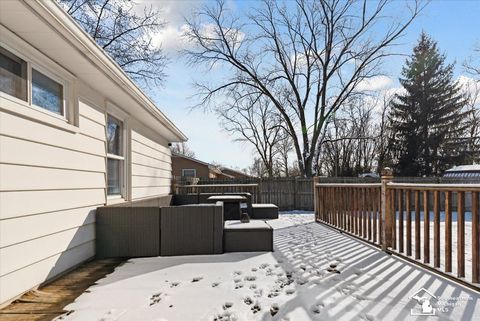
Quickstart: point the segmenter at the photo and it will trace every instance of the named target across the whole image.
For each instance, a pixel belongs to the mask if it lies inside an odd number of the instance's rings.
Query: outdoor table
[[[238,195],[217,195],[211,196],[207,200],[215,202],[219,201],[223,202],[224,206],[224,220],[239,220],[241,216],[241,203],[245,203],[248,199],[244,196]]]

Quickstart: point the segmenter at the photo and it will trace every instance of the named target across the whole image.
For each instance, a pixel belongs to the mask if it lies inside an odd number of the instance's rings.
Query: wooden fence
[[[186,185],[186,182],[176,179],[174,185],[174,190],[177,195],[184,195],[190,193],[205,193],[250,192],[252,195],[254,203],[272,203],[278,206],[280,210],[314,210],[313,201],[313,178],[277,178],[275,179],[238,179],[230,180],[208,179],[202,179],[195,185]]]
[[[480,184],[447,184],[401,183],[394,182],[391,173],[385,172],[380,183],[358,184],[353,183],[331,184],[319,183],[318,179],[314,180],[316,220],[353,235],[414,262],[441,273],[449,277],[454,277],[464,283],[478,288],[480,284]],[[466,230],[466,218],[465,201],[468,196],[471,221]],[[468,270],[471,274],[466,279],[466,262],[471,265]],[[433,262],[430,258],[433,250]],[[470,250],[466,252],[466,244]],[[456,247],[452,246],[455,239]]]

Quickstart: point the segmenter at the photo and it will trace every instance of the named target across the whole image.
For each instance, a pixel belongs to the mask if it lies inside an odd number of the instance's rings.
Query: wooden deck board
[[[115,268],[123,262],[123,259],[104,259],[100,260],[94,260],[83,264],[76,269],[45,285],[36,290],[29,291],[14,301],[9,305],[0,310],[0,320],[5,321],[49,321],[64,313],[69,313],[63,308],[73,301],[98,280],[113,272]]]

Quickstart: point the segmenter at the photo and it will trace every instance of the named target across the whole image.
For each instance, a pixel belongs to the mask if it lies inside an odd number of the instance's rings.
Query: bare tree
[[[478,80],[480,80],[480,43],[479,43],[474,47],[473,51],[473,55],[464,63],[465,70],[470,74],[477,77]]]
[[[194,156],[195,158],[195,154],[194,152],[186,143],[182,142],[183,143],[176,143],[172,144],[171,149],[172,152],[177,154],[193,158]]]
[[[159,17],[159,11],[150,6],[144,8],[143,12],[139,13],[134,2],[127,0],[58,0],[63,7],[83,28],[119,65],[126,73],[141,85],[148,87],[161,84],[165,78],[164,69],[167,59],[159,46],[153,43],[153,35],[165,27],[165,22]]]
[[[280,134],[280,138],[277,143],[276,148],[277,152],[277,156],[275,164],[277,175],[275,176],[283,176],[287,177],[292,176],[290,175],[296,171],[292,170],[292,165],[290,159],[291,154],[294,150],[293,141],[289,133],[284,130],[282,130]]]
[[[391,104],[394,97],[394,93],[382,92],[379,98],[379,103],[381,107],[379,117],[379,121],[377,125],[377,129],[378,135],[376,147],[377,153],[376,159],[377,161],[377,166],[376,171],[379,175],[382,169],[386,167],[392,167],[391,160],[390,144],[393,138],[392,127],[390,123],[389,116]]]
[[[376,100],[371,100],[369,104],[362,98],[354,99],[341,109],[332,119],[323,141],[318,167],[322,172],[332,176],[355,176],[364,172],[371,172],[375,166],[375,160],[377,159],[379,135],[378,137],[379,126],[375,123],[374,114],[374,108],[376,104]]]
[[[264,163],[261,158],[254,158],[251,166],[249,166],[247,171],[248,173],[249,174],[255,177],[264,177],[268,176],[268,172],[266,168]]]
[[[262,161],[267,171],[269,177],[273,177],[274,162],[278,152],[277,145],[283,138],[281,134],[282,128],[281,123],[282,119],[270,106],[270,101],[261,95],[254,95],[250,93],[238,92],[230,92],[233,97],[232,102],[218,111],[223,126],[229,133],[239,136],[235,141],[247,142],[251,144]]]
[[[291,135],[299,168],[304,176],[313,176],[313,162],[328,121],[349,98],[357,93],[357,87],[361,82],[378,74],[381,61],[389,55],[388,50],[392,47],[418,14],[423,6],[416,0],[403,21],[385,16],[392,0],[365,1],[347,0],[297,0],[294,4],[278,1],[264,0],[259,8],[254,8],[247,17],[239,18],[229,11],[223,1],[218,1],[215,5],[203,7],[193,19],[187,20],[188,27],[185,36],[195,47],[184,51],[191,64],[201,64],[212,68],[218,65],[225,71],[229,71],[228,76],[220,78],[216,83],[196,83],[201,100],[199,106],[221,108],[223,103],[219,98],[235,90],[259,93],[267,99],[283,119],[285,128]]]

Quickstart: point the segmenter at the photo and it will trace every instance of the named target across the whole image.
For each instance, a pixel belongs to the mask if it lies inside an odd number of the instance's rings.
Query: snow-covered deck
[[[274,229],[275,253],[231,253],[219,255],[145,258],[130,260],[93,286],[66,309],[74,312],[57,320],[154,321],[167,320],[171,321],[270,320],[297,321],[324,320],[473,320],[480,317],[480,294],[434,274],[350,237],[313,222],[313,214],[296,212],[280,215],[280,219],[267,221]],[[421,306],[411,296],[424,287],[438,299],[431,298],[437,317],[411,316],[411,309],[421,312]],[[444,306],[451,303],[457,306]]]

